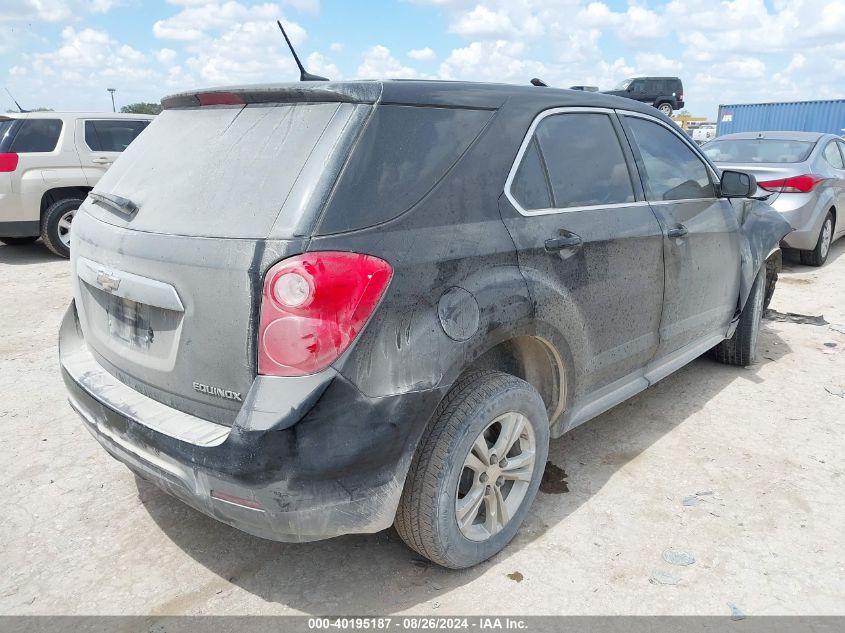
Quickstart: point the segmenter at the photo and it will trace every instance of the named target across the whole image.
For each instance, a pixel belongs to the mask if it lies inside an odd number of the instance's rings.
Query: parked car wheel
[[[731,365],[744,367],[752,364],[757,358],[758,337],[763,314],[766,290],[766,268],[764,264],[760,270],[755,280],[745,306],[740,317],[739,323],[732,337],[723,341],[716,346],[715,351],[716,359],[720,362]]]
[[[493,371],[471,371],[458,381],[436,411],[413,459],[395,519],[395,526],[401,538],[414,550],[436,563],[449,568],[466,568],[486,560],[504,548],[517,532],[537,492],[548,455],[549,423],[544,403],[537,391],[525,381],[511,375]]]
[[[57,201],[47,208],[42,219],[41,237],[49,249],[58,256],[68,258],[70,254],[71,225],[76,212],[84,200],[70,198]]]
[[[658,110],[667,116],[671,116],[673,112],[673,109],[671,104],[667,102],[664,102],[658,105]]]
[[[779,278],[779,273],[782,268],[782,251],[778,250],[766,260],[766,279],[764,300],[763,309],[763,314],[768,309],[774,294],[777,282]]]
[[[808,251],[800,251],[800,258],[802,264],[819,267],[823,265],[827,259],[832,241],[834,226],[834,221],[831,212],[828,212],[822,225],[815,249]]]
[[[0,242],[9,245],[24,245],[29,244],[35,242],[38,238],[38,236],[29,236],[27,237],[0,237]]]

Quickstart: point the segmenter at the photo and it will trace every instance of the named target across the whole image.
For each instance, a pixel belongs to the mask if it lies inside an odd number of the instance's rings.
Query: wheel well
[[[476,368],[498,370],[519,377],[533,386],[540,394],[546,406],[550,423],[554,423],[555,419],[562,413],[565,403],[565,391],[564,368],[559,356],[551,345],[543,339],[533,336],[519,336],[499,344],[486,352],[472,363],[472,367]]]
[[[829,211],[832,215],[833,223],[834,228],[835,228],[837,221],[837,212],[835,206],[832,206]]]
[[[43,195],[41,201],[40,211],[42,215],[48,207],[58,201],[70,198],[74,198],[85,199],[92,188],[90,187],[61,187],[48,190]]]

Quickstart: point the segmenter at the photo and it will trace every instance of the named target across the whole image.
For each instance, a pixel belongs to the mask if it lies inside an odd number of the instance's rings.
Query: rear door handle
[[[582,243],[582,238],[576,234],[565,232],[565,234],[558,237],[547,239],[545,242],[545,250],[548,252],[561,251],[559,250],[578,248]]]
[[[111,162],[110,158],[104,157],[97,157],[92,159],[93,164],[94,163],[101,164],[106,164]]]
[[[683,225],[681,224],[676,227],[668,230],[667,234],[669,238],[683,238],[689,233],[688,229]]]

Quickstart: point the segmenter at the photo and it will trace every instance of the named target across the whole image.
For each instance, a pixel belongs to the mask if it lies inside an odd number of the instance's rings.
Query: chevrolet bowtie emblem
[[[121,279],[117,276],[102,269],[98,271],[96,279],[98,285],[105,291],[110,293],[116,291],[120,285]]]

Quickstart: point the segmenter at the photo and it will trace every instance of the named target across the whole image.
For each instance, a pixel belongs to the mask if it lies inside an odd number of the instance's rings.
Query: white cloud
[[[357,77],[363,79],[392,78],[415,78],[419,76],[418,72],[411,68],[403,65],[392,55],[389,49],[381,45],[375,45],[365,50],[362,56],[362,62],[359,66],[356,73]]]
[[[413,49],[409,51],[407,55],[412,59],[419,61],[430,61],[436,59],[436,54],[433,49],[427,47],[419,49]]]
[[[331,43],[329,48],[331,52],[343,52],[344,48],[345,48],[343,43],[339,42],[334,42],[332,43]]]
[[[155,56],[158,62],[164,65],[171,64],[175,59],[177,54],[175,50],[168,48],[163,48],[156,51]]]

